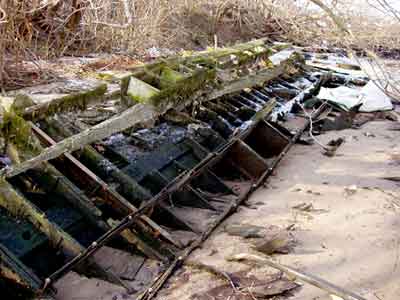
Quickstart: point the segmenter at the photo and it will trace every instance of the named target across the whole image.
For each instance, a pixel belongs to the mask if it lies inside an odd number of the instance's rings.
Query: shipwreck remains
[[[10,94],[2,99],[1,143],[3,148],[0,190],[0,287],[11,297],[25,299],[41,296],[57,298],[56,284],[69,272],[92,278],[97,278],[125,287],[133,299],[151,299],[166,280],[193,250],[256,189],[264,183],[293,144],[297,142],[312,122],[318,122],[320,115],[332,112],[332,107],[315,97],[323,86],[365,84],[367,80],[306,64],[303,54],[284,45],[269,45],[263,39],[236,46],[164,59],[131,69],[130,73],[120,78],[109,77],[109,81],[86,81],[83,86],[75,81],[65,83],[63,92],[30,92]]]

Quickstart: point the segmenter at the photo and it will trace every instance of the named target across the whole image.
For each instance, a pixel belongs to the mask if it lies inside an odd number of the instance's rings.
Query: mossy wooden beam
[[[81,175],[91,182],[91,185],[96,185],[100,188],[97,189],[100,197],[106,199],[116,211],[119,214],[124,217],[133,212],[137,211],[137,207],[112,188],[71,154],[65,154],[66,161],[67,163],[66,168],[80,170]],[[164,229],[148,217],[143,214],[137,222],[137,225],[143,230],[151,235],[157,234],[163,237],[163,238],[179,248],[183,246],[177,241]],[[90,146],[85,146],[81,152],[80,156],[95,170],[101,174],[107,176],[108,172],[104,163],[106,160],[103,156]],[[72,133],[59,122],[55,120],[50,120],[46,122],[47,128],[51,128],[52,133],[57,135],[57,140],[61,140],[64,138],[72,135]],[[52,145],[56,143],[52,138],[35,126],[33,128],[37,134],[38,133],[47,141],[48,145]],[[138,248],[145,249],[146,245],[142,245],[141,237],[138,237]],[[157,244],[153,237],[148,237],[145,239],[150,239],[152,244]],[[137,186],[140,187],[136,182],[129,182],[133,187]],[[122,172],[115,167],[115,169],[119,171],[121,177]],[[113,178],[118,182],[118,176]],[[149,251],[145,251],[145,253],[152,253]],[[113,165],[110,161],[108,165]],[[142,198],[138,199],[135,200],[143,200]],[[142,194],[149,195],[143,192]]]
[[[120,132],[136,125],[140,125],[152,123],[159,115],[152,106],[143,104],[138,104],[111,118],[80,133],[71,137],[67,138],[60,142],[43,150],[40,154],[19,164],[14,165],[8,168],[5,168],[0,171],[0,176],[7,177],[12,177],[22,173],[29,169],[39,165],[44,162],[55,158],[67,152],[75,151],[86,145],[110,136],[115,133]]]
[[[120,200],[121,207],[124,206],[124,212],[131,213],[137,211],[137,207],[133,203],[140,203],[144,200],[151,198],[150,193],[142,188],[139,184],[130,177],[121,171],[110,162],[106,165],[103,163],[107,160],[103,156],[90,146],[85,146],[81,152],[80,157],[85,163],[97,172],[106,176],[110,176],[117,182],[121,184],[121,192],[124,196],[117,192],[113,192]],[[182,246],[180,242],[175,240],[170,234],[147,216],[143,215],[139,218],[154,231],[158,233],[168,241],[179,248]]]
[[[132,74],[121,79],[121,95],[123,96],[127,94],[130,78],[133,77],[141,80],[162,90],[171,85],[171,84],[166,85],[162,80],[167,69],[170,76],[173,71],[174,85],[182,81],[187,81],[190,77],[194,77],[196,84],[200,82],[196,72],[201,72],[208,68],[208,75],[212,69],[216,77],[216,69],[239,68],[244,68],[250,64],[258,61],[262,58],[267,60],[269,56],[273,54],[275,50],[268,48],[266,39],[262,39],[240,44],[238,44],[231,47],[214,49],[197,52],[193,54],[174,57],[159,60],[155,62],[136,67],[132,69]],[[181,69],[190,70],[190,75],[183,76],[179,76]],[[171,94],[171,89],[167,90],[161,97],[165,98],[166,94]],[[154,84],[157,80],[154,79],[160,77],[159,84]],[[208,78],[208,83],[212,82],[215,78]],[[191,86],[195,86],[192,81]],[[188,86],[185,82],[183,85]]]
[[[211,49],[196,52],[158,60],[150,64],[140,66],[136,66],[130,69],[133,76],[139,76],[145,72],[145,70],[154,69],[158,68],[162,65],[167,65],[173,69],[178,67],[180,65],[190,65],[198,63],[217,64],[218,60],[235,55],[242,56],[243,52],[250,51],[255,54],[253,58],[255,58],[261,55],[271,55],[275,51],[276,51],[274,46],[270,49],[268,45],[268,39],[265,38],[256,40],[245,43],[237,44],[230,47]],[[232,66],[228,64],[225,66]]]
[[[65,253],[70,257],[78,254],[83,249],[75,240],[56,225],[48,220],[45,214],[37,209],[31,204],[6,181],[0,181],[0,205],[8,211],[15,217],[28,219],[35,227],[45,234],[54,245],[60,245]]]
[[[216,69],[200,69],[195,71],[189,76],[183,79],[178,81],[173,85],[165,89],[161,89],[159,93],[150,98],[148,103],[156,107],[158,111],[163,112],[163,113],[170,109],[192,101],[195,96],[197,92],[203,91],[210,84],[214,85],[214,81],[216,77]]]
[[[85,215],[85,218],[97,227],[105,231],[111,229],[111,225],[105,222],[102,218],[102,213],[90,200],[87,196],[59,171],[53,166],[48,163],[44,163],[44,166],[40,168],[40,172],[37,173],[35,177],[35,182],[41,183],[49,192],[54,187],[54,192],[64,196],[75,208]],[[144,241],[137,236],[127,231],[120,235],[130,244],[134,245],[147,256],[154,259],[164,260],[165,258],[161,253],[147,245]]]
[[[184,108],[188,103],[192,103],[194,98],[200,97],[198,93],[194,96],[189,94],[189,91],[183,87],[183,91],[178,93],[178,95],[185,95],[189,98],[179,97],[172,97],[173,101],[168,101],[169,96],[165,93],[166,101],[164,102],[161,97],[153,100],[160,102],[160,106],[156,109],[152,104],[138,104],[113,117],[78,134],[70,137],[46,149],[36,157],[30,159],[0,171],[0,176],[11,177],[19,174],[43,162],[56,158],[64,153],[78,150],[81,147],[110,136],[115,133],[120,132],[134,126],[151,124],[161,115],[165,113],[172,108],[180,110]],[[234,82],[227,86],[211,93],[205,100],[211,100],[224,95],[237,92],[244,88],[254,86],[258,84],[264,83],[285,73],[295,70],[293,57],[289,57],[278,65],[249,76],[245,79]]]
[[[57,169],[49,163],[45,162],[43,165],[32,170],[29,175],[33,177],[36,183],[40,184],[46,192],[53,192],[62,196],[76,209],[80,211],[85,217],[85,218],[95,226],[105,231],[109,229],[106,223],[101,219],[102,212],[92,203],[88,197]]]
[[[65,255],[70,258],[79,255],[84,249],[79,243],[55,224],[48,220],[45,214],[39,210],[20,194],[6,181],[2,180],[0,183],[0,205],[8,211],[12,215],[19,218],[26,218],[40,231],[45,234],[50,241],[55,245],[58,245]],[[88,275],[88,276],[93,275],[98,276],[113,283],[120,284],[122,283],[116,276],[100,267],[93,261],[89,259],[88,264],[90,268],[83,266],[78,271]]]
[[[36,121],[54,115],[54,114],[86,109],[87,105],[96,103],[100,102],[104,100],[104,96],[107,91],[107,84],[101,84],[95,88],[81,93],[77,93],[69,95],[59,98],[51,100],[51,101],[35,105],[27,108],[22,112],[22,116],[27,120]]]
[[[245,77],[224,85],[221,89],[217,89],[208,95],[207,100],[212,100],[227,95],[239,92],[244,89],[253,87],[261,85],[278,77],[286,73],[290,69],[288,68],[293,68],[293,64],[289,61],[285,61],[277,66],[259,71],[254,74],[251,74]]]
[[[159,111],[163,111],[167,107],[173,107],[180,103],[187,101],[188,99],[192,99],[196,92],[204,90],[207,86],[211,86],[215,85],[216,69],[211,67],[201,67],[195,69],[189,74],[178,76],[174,70],[168,66],[163,66],[158,73],[149,71],[144,74],[125,77],[121,82],[121,93],[123,97],[125,105],[129,107],[137,103],[143,103],[152,105]],[[169,70],[167,77],[172,77],[175,79],[166,79],[165,70]],[[170,75],[173,71],[175,75]]]

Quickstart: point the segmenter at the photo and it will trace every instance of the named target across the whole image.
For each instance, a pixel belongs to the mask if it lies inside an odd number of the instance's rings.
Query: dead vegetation
[[[0,51],[0,80],[2,88],[6,90],[50,80],[54,77],[49,69],[40,65],[39,60],[66,55],[83,55],[89,53],[108,52],[139,56],[151,56],[147,50],[152,48],[161,49],[166,48],[175,50],[204,48],[211,45],[224,45],[260,37],[267,37],[272,41],[287,41],[302,45],[344,46],[343,36],[340,31],[332,30],[334,25],[324,12],[316,9],[305,0],[302,4],[291,1],[262,0],[250,1],[227,0],[227,1],[194,0],[178,1],[154,0],[122,0],[118,1],[100,0],[68,0],[13,1],[1,0],[0,5],[0,32],[1,36]],[[384,55],[397,56],[399,52],[399,20],[397,11],[383,1],[374,2],[373,9],[381,11],[389,18],[373,17],[365,18],[362,10],[352,10],[348,1],[326,1],[329,7],[352,31],[357,39],[349,44],[360,53],[364,53],[364,49],[374,50]]]

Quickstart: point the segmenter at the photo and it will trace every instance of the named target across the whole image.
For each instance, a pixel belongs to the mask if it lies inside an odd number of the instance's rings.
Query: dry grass
[[[68,0],[62,1],[52,0],[20,1],[0,0],[0,33],[1,37],[0,50],[0,83],[3,88],[14,88],[32,82],[48,79],[39,67],[28,69],[21,62],[27,59],[33,61],[64,55],[81,55],[86,53],[101,52],[121,53],[127,55],[144,56],[148,48],[153,47],[175,49],[196,49],[214,45],[216,36],[219,46],[260,37],[268,37],[272,40],[287,41],[303,45],[329,45],[344,46],[343,34],[336,30],[334,24],[324,12],[312,9],[307,5],[298,8],[292,0],[111,0]],[[357,40],[352,42],[354,48],[388,51],[392,49],[400,49],[400,22],[384,22],[380,19],[358,15],[347,7],[343,1],[333,1],[342,5],[333,9],[350,27]]]

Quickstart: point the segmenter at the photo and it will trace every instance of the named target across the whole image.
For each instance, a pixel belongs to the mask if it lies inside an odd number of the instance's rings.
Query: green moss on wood
[[[174,107],[179,105],[183,103],[193,96],[193,94],[200,90],[204,89],[207,85],[213,82],[216,77],[216,69],[201,69],[196,71],[191,75],[179,81],[174,85],[168,88],[161,90],[160,93],[150,98],[150,103],[161,111],[167,107]]]
[[[23,114],[23,117],[28,120],[36,120],[43,119],[50,116],[54,115],[58,113],[72,111],[81,110],[85,110],[88,104],[104,96],[107,90],[107,84],[102,84],[97,87],[91,90],[80,93],[76,93],[59,98],[49,102],[32,106],[26,109]]]
[[[31,135],[32,133],[30,125],[12,108],[8,111],[3,111],[3,121],[0,125],[0,130],[2,137],[4,137],[6,144],[10,143],[14,144],[19,148],[33,150],[30,146],[31,140]]]
[[[181,80],[185,79],[184,78],[184,76],[180,73],[168,67],[164,67],[161,72],[160,79],[160,86],[162,89],[170,87],[170,86],[175,84]]]

